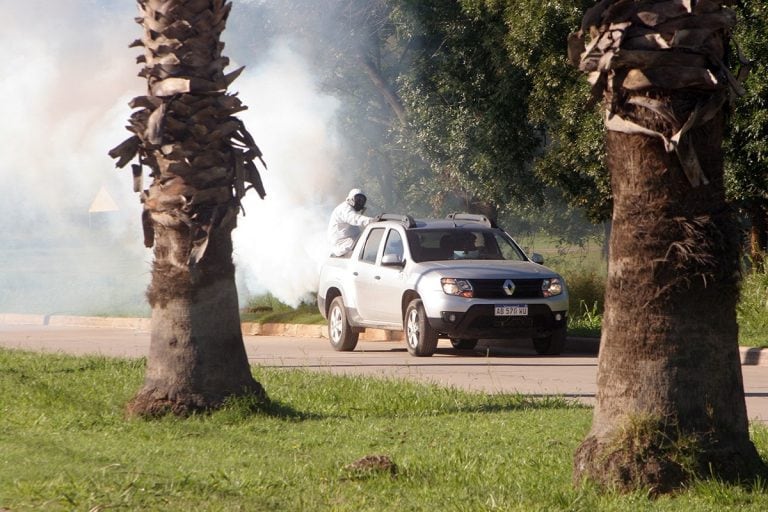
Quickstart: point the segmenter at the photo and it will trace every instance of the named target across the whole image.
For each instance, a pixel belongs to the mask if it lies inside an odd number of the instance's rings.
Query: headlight
[[[559,278],[553,278],[549,279],[544,279],[542,282],[542,295],[545,297],[550,297],[562,294],[564,288],[562,280]]]
[[[468,280],[451,278],[442,278],[441,281],[442,288],[445,293],[449,295],[459,296],[467,298],[473,297],[473,289],[471,284]]]

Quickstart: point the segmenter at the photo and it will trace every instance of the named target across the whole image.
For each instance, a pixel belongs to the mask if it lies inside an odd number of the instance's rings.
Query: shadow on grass
[[[469,403],[465,405],[458,404],[448,407],[435,409],[424,412],[431,416],[468,413],[473,414],[490,414],[532,411],[587,409],[592,407],[572,398],[559,395],[508,395],[506,400],[501,396],[501,400],[490,398],[486,403]]]
[[[327,416],[322,414],[300,411],[286,404],[279,401],[271,400],[269,404],[261,408],[261,413],[273,418],[295,422],[317,420],[325,419]]]
[[[212,413],[227,416],[231,419],[241,421],[247,420],[254,417],[264,416],[276,419],[297,422],[323,419],[327,417],[321,414],[301,411],[285,403],[278,400],[268,399],[265,403],[260,397],[253,395],[247,395],[228,398],[220,409]]]
[[[382,402],[368,403],[350,402],[339,408],[324,412],[300,410],[282,401],[273,399],[266,403],[259,402],[252,397],[236,397],[228,399],[224,406],[214,413],[224,417],[230,421],[246,421],[258,417],[265,417],[293,422],[320,421],[333,418],[339,419],[404,417],[419,418],[447,416],[459,414],[490,414],[532,411],[586,409],[590,407],[573,399],[555,395],[539,395],[535,396],[521,395],[498,395],[482,397],[467,397],[465,402],[448,397],[441,397],[425,402],[417,399],[419,403],[395,403],[387,405]]]

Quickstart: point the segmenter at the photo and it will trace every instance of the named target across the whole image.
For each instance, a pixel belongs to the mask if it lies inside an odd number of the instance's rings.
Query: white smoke
[[[45,314],[63,311],[87,314],[110,312],[144,303],[143,293],[149,280],[151,253],[142,247],[139,198],[132,190],[130,169],[117,170],[106,152],[131,134],[124,127],[131,113],[128,101],[146,90],[135,60],[140,51],[127,45],[140,36],[140,28],[134,21],[135,3],[123,0],[27,0],[3,5],[3,29],[0,33],[0,96],[4,101],[0,132],[0,255],[5,263],[0,273],[0,312],[30,308]],[[349,183],[340,184],[335,163],[336,142],[332,124],[337,103],[319,92],[304,62],[283,43],[276,46],[263,58],[227,41],[226,55],[246,66],[246,71],[232,86],[250,109],[239,114],[264,153],[269,169],[261,172],[268,196],[263,202],[251,191],[243,204],[246,212],[234,234],[239,280],[251,295],[267,291],[286,303],[295,304],[315,292],[319,263],[327,252],[325,230],[330,209],[345,196]],[[103,186],[114,199],[120,210],[110,215],[106,230],[93,230],[87,208]]]
[[[18,192],[10,200],[18,200],[23,193],[26,205],[14,213],[23,218],[38,208],[76,207],[80,201],[92,197],[104,182],[116,182],[119,178],[106,152],[117,127],[121,127],[129,110],[126,103],[131,66],[125,43],[115,46],[128,35],[119,36],[119,25],[111,26],[107,23],[85,35],[73,21],[78,14],[73,1],[58,2],[51,6],[33,1],[4,6],[4,26],[0,36],[0,93],[4,100],[3,119],[0,125],[0,163],[3,189],[14,187]],[[45,12],[49,15],[40,19],[40,12]]]
[[[141,298],[146,282],[146,255],[134,226],[140,209],[131,189],[130,172],[117,172],[106,151],[126,136],[123,126],[130,112],[127,102],[140,85],[131,53],[127,45],[136,26],[130,20],[136,11],[115,7],[107,11],[102,3],[74,0],[51,2],[33,0],[3,5],[3,30],[0,34],[0,95],[3,99],[3,115],[0,124],[0,217],[3,227],[3,270],[0,274],[0,305],[4,310],[30,308],[45,312],[124,308]],[[103,186],[116,201],[119,210],[99,219],[99,229],[94,231],[88,210],[91,202]],[[112,293],[106,283],[116,283],[116,272],[123,272],[123,284]]]
[[[333,120],[338,104],[336,100],[319,92],[305,62],[284,41],[270,50],[266,61],[246,72],[235,84],[249,108],[241,117],[264,153],[268,168],[262,175],[267,194],[263,201],[251,192],[244,201],[246,216],[241,218],[234,236],[237,266],[243,273],[248,290],[254,293],[268,291],[283,302],[294,305],[315,292],[320,264],[329,251],[326,230],[330,211],[345,195],[336,178],[338,171],[335,165],[336,138],[333,128]]]

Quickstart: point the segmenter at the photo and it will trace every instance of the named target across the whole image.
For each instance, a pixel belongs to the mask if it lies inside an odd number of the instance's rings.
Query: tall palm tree
[[[724,195],[722,143],[728,94],[741,88],[725,65],[729,35],[736,18],[721,0],[662,2],[603,0],[585,14],[581,31],[571,36],[570,56],[590,77],[595,93],[604,95],[606,114],[606,150],[614,203],[603,329],[599,358],[597,399],[591,430],[575,454],[575,479],[626,489],[650,488],[656,492],[668,492],[684,484],[693,475],[731,480],[767,474],[765,467],[749,437],[738,346],[738,330],[735,311],[740,281],[738,232]]]
[[[254,395],[263,402],[268,398],[262,387],[252,376],[243,343],[233,265],[231,232],[235,227],[241,200],[247,189],[253,187],[263,199],[265,195],[254,160],[262,154],[236,114],[246,108],[237,97],[225,91],[243,68],[225,75],[228,59],[222,55],[221,35],[232,5],[224,0],[137,0],[144,35],[130,46],[145,48],[137,62],[145,64],[139,75],[147,79],[147,94],[133,99],[130,106],[136,109],[130,118],[128,129],[135,134],[109,152],[121,168],[138,156],[138,164],[133,164],[134,190],[141,193],[145,246],[154,248],[152,279],[147,294],[152,310],[151,344],[144,385],[128,406],[129,413],[139,415],[184,414],[216,407],[232,395]],[[152,181],[147,191],[141,186],[145,166]]]

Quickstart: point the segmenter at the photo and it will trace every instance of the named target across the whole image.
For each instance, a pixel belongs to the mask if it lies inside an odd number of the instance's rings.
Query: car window
[[[445,228],[441,229],[408,230],[407,234],[414,262],[471,259],[505,260],[522,261],[526,259],[519,247],[500,231],[481,228]]]
[[[501,259],[510,260],[516,261],[517,260],[523,261],[527,259],[522,250],[513,242],[511,242],[505,238],[502,237],[503,242],[499,244],[500,251],[502,256]]]
[[[365,243],[360,260],[369,263],[375,263],[378,251],[378,249],[384,233],[384,228],[375,228],[370,231]]]
[[[400,234],[397,230],[391,229],[387,237],[383,255],[385,256],[391,254],[396,255],[400,261],[402,261],[404,252],[403,247],[403,243],[402,238]]]

